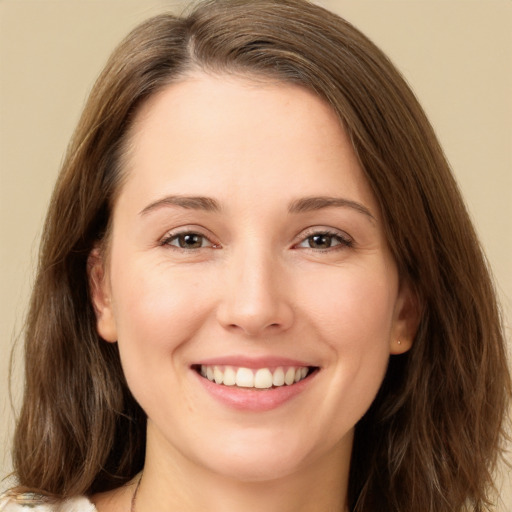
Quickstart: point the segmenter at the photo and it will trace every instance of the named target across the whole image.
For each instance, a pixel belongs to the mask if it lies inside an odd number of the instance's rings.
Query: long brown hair
[[[431,127],[412,92],[384,54],[350,24],[326,10],[302,0],[215,0],[203,3],[183,19],[165,13],[138,26],[114,52],[93,89],[70,145],[52,198],[44,230],[38,272],[26,325],[26,389],[14,441],[14,467],[21,486],[58,496],[88,494],[113,488],[129,480],[142,468],[145,448],[145,415],[128,390],[115,345],[103,342],[97,334],[87,281],[87,259],[92,247],[107,234],[112,206],[122,184],[122,160],[127,131],[140,105],[150,96],[193,69],[250,75],[299,84],[317,93],[335,110],[347,132],[381,208],[387,239],[402,276],[416,292],[422,307],[421,324],[410,353],[391,357],[384,383],[369,411],[357,425],[349,485],[349,510],[358,512],[397,511],[448,512],[485,509],[503,436],[503,424],[510,393],[504,336],[493,287],[482,251],[453,177]]]

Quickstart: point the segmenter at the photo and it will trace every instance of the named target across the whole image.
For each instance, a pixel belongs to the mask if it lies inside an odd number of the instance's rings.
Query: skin
[[[126,176],[113,211],[113,227],[107,252],[96,248],[91,255],[91,281],[99,334],[108,342],[117,342],[129,386],[148,416],[148,439],[145,468],[137,498],[137,512],[153,510],[281,511],[344,511],[354,426],[371,404],[382,381],[390,355],[409,350],[417,321],[416,305],[407,286],[401,282],[384,237],[379,209],[346,135],[332,110],[312,93],[298,86],[257,81],[242,77],[205,75],[198,72],[156,94],[142,107],[131,130],[125,166]],[[248,357],[289,357],[318,368],[299,394],[274,409],[258,412],[233,408],[213,398],[191,366],[209,358]],[[134,485],[92,498],[99,511],[128,510]],[[310,197],[333,197],[344,200],[335,207],[316,201],[315,208],[292,209],[296,202]],[[176,197],[208,197],[219,207],[215,211],[180,201]],[[184,232],[200,235],[198,248],[180,248]]]

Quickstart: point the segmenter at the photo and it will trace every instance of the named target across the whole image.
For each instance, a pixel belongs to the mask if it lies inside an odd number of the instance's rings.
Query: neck
[[[170,456],[169,451],[162,450],[160,443],[153,445],[149,435],[145,465],[140,487],[137,493],[135,512],[164,511],[196,512],[213,509],[217,512],[231,512],[239,510],[246,512],[347,512],[346,499],[350,453],[350,447],[343,446],[335,449],[331,453],[303,465],[298,471],[283,476],[246,481],[220,474],[198,465],[175,452]]]

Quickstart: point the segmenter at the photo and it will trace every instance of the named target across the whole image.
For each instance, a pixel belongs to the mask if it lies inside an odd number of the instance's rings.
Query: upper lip
[[[242,367],[252,369],[265,368],[292,367],[307,367],[316,366],[308,362],[286,357],[267,356],[253,357],[234,355],[229,355],[227,356],[222,356],[205,359],[195,362],[193,366],[199,365],[212,366],[227,366]]]

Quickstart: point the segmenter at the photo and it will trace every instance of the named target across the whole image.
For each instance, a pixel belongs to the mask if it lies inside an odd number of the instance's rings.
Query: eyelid
[[[214,241],[213,235],[205,233],[205,229],[195,225],[188,225],[175,228],[166,232],[158,241],[158,245],[163,246],[171,247],[180,250],[189,251],[201,249],[206,248],[219,248],[220,244]],[[173,246],[168,242],[179,237],[188,234],[193,234],[198,235],[202,237],[207,240],[211,244],[205,247],[184,249],[176,246]]]
[[[302,231],[297,237],[293,245],[294,249],[309,238],[315,235],[325,235],[335,237],[341,241],[340,244],[328,249],[324,249],[304,248],[316,251],[328,251],[329,249],[334,250],[337,248],[351,247],[354,243],[354,239],[346,232],[335,228],[323,226],[312,226]]]
[[[188,251],[188,252],[205,248],[220,248],[221,244],[215,240],[212,234],[205,232],[208,230],[196,225],[185,225],[168,231],[158,240],[158,245],[170,247],[180,250]],[[334,245],[331,249],[347,247],[351,247],[354,243],[353,238],[346,232],[335,228],[323,226],[311,226],[300,232],[293,243],[292,247],[296,248],[310,237],[316,235],[324,235],[334,237],[340,240],[340,244]],[[195,234],[202,237],[208,241],[210,245],[198,248],[190,248],[186,249],[175,246],[169,244],[170,241],[180,236],[188,234]],[[310,250],[319,251],[327,251],[330,249],[319,249],[309,248]]]

